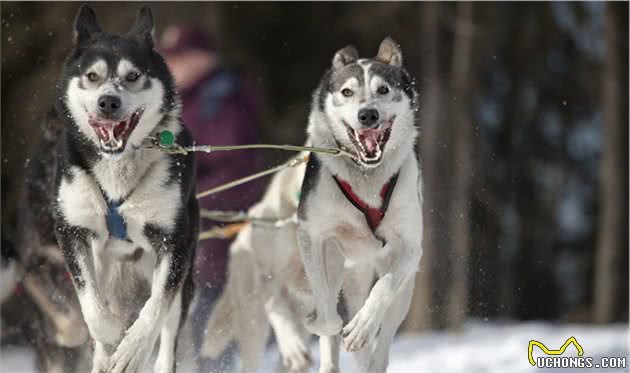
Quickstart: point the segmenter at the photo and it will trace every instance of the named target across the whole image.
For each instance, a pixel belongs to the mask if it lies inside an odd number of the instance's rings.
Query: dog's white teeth
[[[367,155],[364,149],[362,147],[362,152],[361,154],[362,158],[366,161],[373,161],[377,160],[381,158],[382,151],[380,146],[378,144],[377,146],[373,156],[371,156]]]

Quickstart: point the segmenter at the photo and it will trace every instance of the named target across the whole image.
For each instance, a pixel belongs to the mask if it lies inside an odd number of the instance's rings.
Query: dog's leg
[[[355,263],[351,268],[347,268],[343,286],[343,294],[348,312],[348,318],[351,320],[358,312],[369,295],[371,289],[376,277],[376,273],[373,265],[369,262],[363,262],[359,263]],[[363,372],[367,371],[367,365],[372,352],[370,349],[364,349],[351,354],[358,368],[357,372]]]
[[[124,322],[112,314],[98,289],[93,260],[87,242],[87,232],[79,228],[73,229],[66,226],[61,230],[56,230],[60,232],[58,238],[63,250],[67,267],[71,274],[78,297],[85,322],[93,338],[97,341],[104,344],[116,344],[120,339],[124,330]]]
[[[241,372],[245,373],[256,372],[262,364],[264,353],[271,330],[267,316],[265,312],[264,299],[261,294],[253,294],[249,292],[259,292],[261,291],[256,281],[258,279],[255,275],[251,277],[254,279],[253,287],[246,286],[242,283],[237,287],[242,293],[238,294],[236,301],[235,329],[234,332],[240,347],[242,362]]]
[[[181,292],[180,290],[175,298],[171,306],[166,320],[160,334],[160,343],[158,355],[154,367],[154,373],[175,373],[175,362],[177,339],[181,316],[182,307]]]
[[[376,339],[376,345],[368,361],[367,369],[361,370],[369,373],[385,373],[388,365],[390,346],[398,328],[406,316],[410,306],[413,293],[414,283],[414,279],[410,278],[404,285],[394,302],[388,310],[387,315],[383,320],[378,336]]]
[[[315,235],[311,235],[302,228],[298,228],[298,238],[305,269],[315,300],[315,309],[305,326],[311,333],[321,336],[327,336],[337,334],[341,329],[343,322],[337,311],[338,296],[343,282],[344,258],[338,248],[336,240],[332,238],[322,241]]]
[[[110,359],[110,368],[108,373],[133,373],[142,371],[160,333],[174,299],[182,284],[190,263],[190,251],[185,247],[177,247],[174,251],[155,245],[158,259],[153,275],[151,290],[151,295],[140,311],[137,319],[125,333],[125,335]],[[163,242],[172,242],[173,238],[164,236]]]
[[[360,350],[373,341],[381,327],[383,319],[391,306],[405,289],[406,284],[416,273],[422,250],[401,239],[389,238],[387,245],[382,249],[388,253],[384,258],[378,260],[377,269],[380,278],[373,287],[365,303],[354,317],[343,329],[344,347],[351,352]]]
[[[213,359],[214,360],[218,359],[228,346],[230,342],[234,338],[236,331],[233,326],[235,315],[237,311],[233,307],[234,301],[230,298],[238,294],[231,295],[231,285],[228,278],[228,282],[221,295],[210,314],[207,324],[200,351],[200,357]],[[201,302],[198,298],[195,302]],[[200,306],[196,303],[195,307]]]
[[[92,370],[90,371],[93,373],[100,373],[105,372],[106,367],[109,362],[109,358],[110,352],[108,352],[106,346],[99,342],[95,341],[93,356]]]
[[[339,359],[340,337],[336,335],[330,336],[321,336],[319,340],[320,348],[320,366],[319,373],[339,373]]]
[[[307,341],[300,330],[300,325],[297,324],[294,313],[291,308],[289,303],[289,295],[286,288],[283,288],[266,301],[265,308],[269,322],[273,328],[280,353],[282,357],[282,362],[289,372],[307,372],[311,364],[311,359]]]

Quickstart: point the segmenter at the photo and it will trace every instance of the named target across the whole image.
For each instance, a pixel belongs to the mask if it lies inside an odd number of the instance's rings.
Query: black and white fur
[[[66,120],[66,128],[58,147],[59,155],[56,182],[56,234],[76,289],[84,318],[95,344],[92,372],[143,372],[158,337],[161,341],[154,372],[174,372],[176,339],[193,293],[191,269],[198,232],[198,204],[194,194],[195,182],[194,155],[173,155],[145,147],[148,137],[164,130],[172,131],[180,145],[191,145],[191,137],[181,123],[179,103],[172,78],[163,59],[153,48],[153,21],[148,7],[139,8],[133,27],[127,34],[117,35],[101,31],[93,10],[84,4],[79,11],[75,23],[75,44],[65,63],[59,87],[57,109]],[[126,238],[120,239],[108,230],[106,220],[110,201],[123,201],[117,209],[126,226]]]
[[[315,298],[315,309],[305,326],[312,332],[330,339],[330,344],[338,347],[340,332],[346,349],[355,353],[361,372],[382,373],[386,371],[390,344],[397,329],[408,312],[416,273],[422,253],[421,175],[419,160],[414,149],[418,134],[415,121],[416,97],[413,81],[403,67],[401,50],[393,40],[386,38],[381,44],[376,58],[359,59],[356,48],[349,46],[335,53],[332,65],[314,94],[308,129],[308,141],[315,147],[342,147],[354,154],[354,158],[311,155],[302,188],[302,196],[298,211],[298,239],[307,276]],[[356,262],[369,262],[376,268],[378,279],[359,309],[349,309],[351,320],[345,327],[337,310],[338,295],[342,287],[345,265]],[[381,206],[380,189],[397,173],[397,182],[389,201],[389,208],[380,224],[372,233],[363,214],[345,197],[333,176],[348,182],[356,194],[370,206]],[[326,372],[337,372],[339,368],[334,367]]]

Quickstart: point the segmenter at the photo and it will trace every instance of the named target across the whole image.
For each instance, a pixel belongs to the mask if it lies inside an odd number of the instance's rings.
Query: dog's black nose
[[[100,110],[103,114],[110,115],[116,113],[121,106],[121,101],[119,97],[110,95],[103,95],[98,100],[98,105]]]
[[[368,127],[373,125],[378,121],[379,117],[379,113],[377,109],[369,108],[364,108],[359,110],[358,115],[358,119],[361,124]]]

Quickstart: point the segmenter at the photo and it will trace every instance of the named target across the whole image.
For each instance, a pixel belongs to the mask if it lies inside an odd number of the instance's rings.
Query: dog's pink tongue
[[[118,137],[124,126],[119,124],[121,122],[111,121],[104,120],[106,121],[95,121],[91,123],[96,132],[100,139],[107,143],[114,137]]]
[[[373,155],[377,150],[379,146],[380,131],[373,129],[367,129],[358,131],[358,136],[368,155]]]
[[[97,127],[97,131],[96,129],[97,134],[103,141],[108,142],[110,137],[109,135],[109,131],[106,128],[102,127]]]

